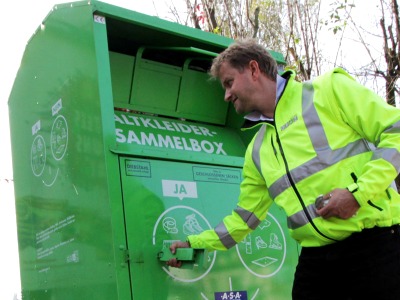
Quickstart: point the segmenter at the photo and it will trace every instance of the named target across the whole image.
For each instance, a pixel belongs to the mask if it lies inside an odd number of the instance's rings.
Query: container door
[[[241,168],[227,167],[151,159],[143,159],[132,157],[121,157],[120,161],[127,240],[132,293],[134,299],[290,299],[294,270],[298,256],[296,243],[289,237],[285,226],[286,219],[283,213],[275,207],[270,210],[264,222],[241,243],[227,251],[211,252],[196,256],[197,261],[185,263],[183,268],[169,268],[158,257],[175,240],[185,240],[188,235],[195,234],[214,227],[236,207],[241,179]]]

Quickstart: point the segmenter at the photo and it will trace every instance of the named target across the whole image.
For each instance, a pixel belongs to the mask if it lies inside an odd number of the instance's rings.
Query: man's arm
[[[353,190],[353,195],[357,201],[361,206],[365,205],[369,199],[373,199],[375,195],[383,192],[389,187],[396,177],[400,170],[400,110],[388,104],[374,92],[351,79],[347,76],[343,74],[338,73],[333,75],[332,86],[341,116],[346,123],[362,137],[374,144],[373,154],[370,160],[364,167],[361,174],[358,174],[357,183],[357,188]]]
[[[237,208],[233,210],[232,214],[225,217],[222,222],[213,229],[205,231],[197,235],[189,235],[187,242],[179,241],[170,246],[171,253],[175,253],[177,248],[186,248],[191,247],[195,249],[205,249],[210,251],[215,250],[226,250],[232,247],[237,243],[244,239],[245,236],[257,227],[260,222],[266,217],[267,211],[272,202],[265,184],[265,182],[255,166],[251,157],[251,149],[246,150],[245,163],[243,169],[243,180],[240,187],[240,194]],[[176,261],[176,259],[172,259],[166,264],[174,267],[181,266],[181,263]]]

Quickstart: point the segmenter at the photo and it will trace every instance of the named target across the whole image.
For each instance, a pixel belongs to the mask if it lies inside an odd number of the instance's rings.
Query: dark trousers
[[[328,246],[307,248],[302,249],[298,265],[296,269],[292,295],[294,300],[326,300],[330,299],[341,300],[353,300],[357,299],[368,300],[400,300],[400,226],[396,225],[391,227],[366,229],[359,233],[354,234],[345,240]]]

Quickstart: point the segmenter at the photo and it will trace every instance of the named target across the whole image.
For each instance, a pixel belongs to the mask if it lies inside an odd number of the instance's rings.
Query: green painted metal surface
[[[287,237],[287,232],[282,221],[284,217],[283,212],[275,208],[271,209],[265,221],[241,243],[229,251],[208,253],[204,263],[197,262],[182,269],[168,268],[162,260],[158,261],[154,259],[161,250],[176,240],[185,240],[187,235],[198,233],[205,229],[214,228],[226,214],[230,213],[237,200],[241,178],[241,169],[193,163],[121,157],[121,171],[130,263],[134,298],[141,299],[219,299],[214,293],[228,293],[232,291],[241,291],[242,297],[232,299],[290,299],[293,268],[296,262],[296,243]]]
[[[34,34],[27,45],[9,100],[9,105],[22,291],[23,299],[120,299],[231,299],[289,299],[293,272],[297,257],[297,246],[287,235],[284,215],[276,208],[271,209],[265,223],[234,249],[221,253],[209,253],[180,269],[168,269],[158,254],[172,241],[214,226],[235,207],[239,190],[243,157],[251,133],[244,134],[239,130],[243,120],[222,100],[223,91],[216,82],[209,82],[206,71],[213,57],[231,43],[230,39],[197,30],[96,1],[56,5]]]
[[[113,151],[123,154],[134,154],[144,156],[160,157],[164,158],[221,164],[226,164],[236,166],[242,166],[245,149],[245,145],[237,131],[229,128],[206,124],[197,123],[175,119],[142,114],[137,114],[115,110],[115,114],[116,134],[117,146]]]

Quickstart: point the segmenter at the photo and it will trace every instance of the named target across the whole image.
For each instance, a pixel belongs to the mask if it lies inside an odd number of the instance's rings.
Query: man
[[[307,83],[296,82],[294,72],[290,71],[278,76],[275,61],[263,47],[250,40],[236,42],[215,58],[210,72],[212,76],[220,80],[225,90],[225,101],[231,102],[238,113],[247,113],[245,122],[260,129],[248,146],[243,169],[243,179],[237,208],[213,230],[208,230],[198,235],[188,236],[187,242],[177,242],[170,247],[173,253],[180,247],[205,248],[209,250],[226,250],[239,242],[265,218],[267,210],[273,202],[284,209],[288,217],[288,226],[292,237],[300,243],[302,249],[295,275],[292,294],[295,299],[400,299],[400,197],[393,182],[400,169],[400,111],[389,105],[371,91],[356,82],[343,70],[335,69]],[[181,263],[172,258],[167,264],[173,267],[180,267]]]

